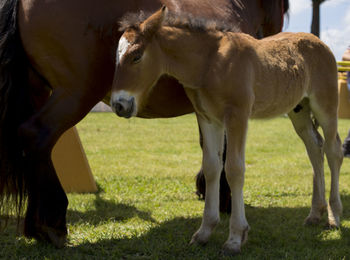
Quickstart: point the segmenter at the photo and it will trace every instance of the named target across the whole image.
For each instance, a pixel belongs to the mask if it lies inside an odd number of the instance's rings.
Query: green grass
[[[0,256],[5,259],[140,259],[217,259],[222,257],[220,250],[228,235],[228,216],[221,214],[221,221],[206,247],[188,245],[192,235],[200,225],[204,202],[198,200],[195,194],[194,177],[200,167],[201,153],[198,142],[197,124],[193,115],[189,115],[174,119],[152,120],[134,119],[129,120],[121,119],[110,113],[88,114],[88,116],[77,126],[100,192],[96,194],[69,194],[69,204],[67,220],[70,233],[68,246],[58,251],[51,246],[17,236],[13,222],[0,236]],[[309,212],[312,190],[312,171],[303,145],[296,135],[288,119],[283,117],[271,120],[250,122],[246,156],[247,169],[244,189],[247,219],[251,227],[248,243],[244,247],[241,255],[236,259],[350,259],[350,160],[345,158],[341,172],[340,190],[344,208],[342,227],[338,230],[327,230],[322,226],[305,227],[302,222]],[[339,132],[343,140],[350,126],[350,120],[340,120]],[[329,172],[326,166],[326,176],[327,196],[329,189]]]

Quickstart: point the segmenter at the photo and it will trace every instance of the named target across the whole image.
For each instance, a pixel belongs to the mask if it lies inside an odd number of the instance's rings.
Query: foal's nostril
[[[134,109],[134,97],[131,97],[127,99],[122,97],[117,98],[112,101],[112,106],[113,110],[117,115],[122,117],[129,118],[132,116]]]
[[[122,112],[123,108],[123,107],[120,103],[116,102],[118,103],[115,103],[114,107],[116,112],[118,113]]]

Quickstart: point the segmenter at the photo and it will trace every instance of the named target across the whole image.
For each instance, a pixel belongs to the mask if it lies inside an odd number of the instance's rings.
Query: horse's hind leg
[[[325,141],[324,145],[324,149],[327,159],[331,174],[331,186],[329,202],[328,209],[328,223],[330,227],[340,227],[340,216],[342,212],[342,204],[340,199],[339,190],[339,178],[340,168],[342,163],[343,157],[341,146],[341,141],[338,134],[337,129],[337,102],[335,102],[337,96],[333,99],[329,97],[326,99],[320,99],[327,104],[322,104],[319,100],[316,104],[316,102],[311,102],[311,107],[314,115],[317,120],[322,128],[324,135]],[[337,91],[335,94],[337,95]]]
[[[202,223],[198,231],[192,237],[191,243],[196,243],[203,244],[207,243],[210,236],[213,230],[219,221],[220,220],[219,211],[219,190],[220,174],[223,166],[222,159],[223,144],[224,134],[223,127],[207,120],[198,115],[196,116],[203,135],[203,150],[202,167],[205,177],[206,189],[205,204]]]
[[[299,105],[298,108],[289,113],[288,115],[292,122],[295,130],[298,135],[304,143],[310,160],[313,168],[313,186],[312,203],[311,210],[308,216],[305,220],[305,224],[317,224],[321,219],[322,214],[327,210],[327,204],[325,198],[324,166],[324,159],[323,144],[324,142],[322,137],[317,130],[311,118],[311,112],[308,100],[304,99]]]
[[[331,186],[329,202],[328,211],[328,223],[329,227],[340,227],[340,216],[342,213],[342,205],[339,192],[339,178],[340,168],[342,163],[343,155],[341,151],[341,142],[340,138],[338,134],[334,135],[326,129],[325,138],[325,150],[329,167],[331,172]]]

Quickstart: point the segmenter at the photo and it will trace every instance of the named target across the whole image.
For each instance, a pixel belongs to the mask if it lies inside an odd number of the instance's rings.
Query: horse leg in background
[[[205,204],[202,223],[198,231],[192,237],[191,243],[196,243],[203,244],[207,243],[210,236],[213,230],[219,221],[220,220],[219,211],[219,187],[220,173],[223,167],[222,160],[223,143],[224,135],[223,127],[222,127],[214,122],[210,122],[206,119],[202,118],[201,115],[197,115],[197,120],[203,135],[203,148],[202,167],[205,178],[206,189]]]
[[[231,202],[232,204],[231,197],[231,191],[228,182],[227,183],[225,168],[223,167],[220,178],[220,206],[219,208],[221,213],[231,213]],[[223,156],[222,154],[223,160],[223,164],[224,166],[226,162],[227,142],[226,133],[224,136],[224,141]]]
[[[231,192],[228,184],[226,178],[226,174],[224,168],[223,168],[221,172],[220,179],[220,189],[219,208],[220,212],[225,213],[230,213],[231,211]],[[205,179],[202,167],[196,176],[196,193],[201,200],[201,198],[205,199],[206,186],[205,185]],[[226,136],[225,136],[223,152],[222,160],[224,166],[226,159],[226,149],[227,144],[226,140]],[[203,149],[203,137],[200,126],[199,127],[199,138],[201,148]]]
[[[56,89],[42,108],[27,121],[22,124],[19,128],[19,137],[21,141],[25,158],[27,171],[32,175],[28,180],[28,204],[24,224],[24,234],[28,237],[33,237],[37,239],[49,241],[59,248],[64,246],[67,234],[66,219],[66,211],[68,204],[67,198],[57,176],[51,160],[51,152],[54,145],[62,133],[71,127],[81,119],[89,110],[93,105],[95,101],[90,101],[83,102],[82,95],[79,91],[68,93],[62,89]]]
[[[303,141],[305,146],[311,163],[313,168],[313,186],[312,203],[311,210],[308,216],[305,220],[305,224],[318,224],[320,221],[323,214],[327,210],[327,205],[325,197],[324,165],[324,157],[323,144],[324,142],[322,137],[317,130],[312,120],[311,115],[311,111],[308,100],[304,99],[298,106],[298,107],[288,114],[288,115],[291,120],[295,130],[298,135]]]
[[[201,199],[205,199],[206,188],[205,183],[205,179],[203,171],[203,169],[202,167],[198,173],[197,172],[196,179],[196,193],[200,200]],[[201,149],[203,149],[203,137],[201,129],[197,119],[199,134],[199,141]]]
[[[236,254],[241,251],[241,247],[247,240],[248,236],[249,226],[245,214],[243,195],[243,191],[245,168],[245,146],[248,124],[249,113],[245,113],[244,111],[230,111],[231,115],[225,115],[225,126],[227,141],[227,155],[225,167],[226,175],[231,191],[232,196],[230,224],[230,228],[228,240],[224,243],[224,251],[229,254]]]
[[[346,137],[342,146],[343,153],[344,157],[349,158],[350,158],[350,129],[347,136],[348,137]],[[350,73],[349,76],[350,78]]]

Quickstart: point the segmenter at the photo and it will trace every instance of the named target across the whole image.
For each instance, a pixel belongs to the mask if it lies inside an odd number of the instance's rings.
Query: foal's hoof
[[[317,225],[321,222],[321,218],[317,217],[308,216],[304,221],[304,225],[308,226],[312,226]]]
[[[210,234],[206,234],[206,232],[202,232],[199,230],[193,235],[191,241],[190,240],[190,245],[199,245],[203,246],[207,244],[209,240]]]
[[[236,242],[234,243],[230,243],[226,242],[223,247],[223,254],[226,256],[234,256],[241,253],[241,243]]]
[[[338,229],[340,228],[340,224],[339,221],[333,220],[328,220],[328,221],[326,225],[326,229]]]
[[[198,238],[200,237],[195,237],[195,235],[194,235],[191,240],[189,244],[192,245],[198,245],[203,246],[207,244],[208,240],[202,239]]]
[[[339,229],[340,227],[334,224],[332,224],[328,222],[327,224],[326,222],[325,229],[330,230]]]
[[[242,231],[241,235],[235,234],[237,235],[230,236],[230,237],[225,243],[223,247],[223,251],[224,255],[236,255],[240,253],[241,253],[241,247],[247,242],[248,238],[248,233],[250,229],[250,227],[248,226]]]
[[[328,216],[328,220],[327,227],[330,229],[338,229],[340,226],[340,216],[342,211],[342,207],[341,209],[337,211],[339,212],[341,212],[337,215],[334,214],[334,210],[329,210]]]

